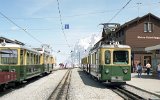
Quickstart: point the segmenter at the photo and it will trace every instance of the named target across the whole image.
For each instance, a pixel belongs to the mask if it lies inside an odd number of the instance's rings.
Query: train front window
[[[129,59],[128,56],[128,51],[114,51],[113,54],[113,63],[116,64],[128,64],[129,62],[128,63]]]
[[[106,50],[105,53],[105,64],[110,64],[110,61],[111,55],[109,50]]]
[[[6,50],[1,50],[1,57],[0,55],[1,59],[1,64],[17,64],[18,62],[18,55],[16,54],[18,54],[17,50],[13,49],[15,50],[11,49],[4,49]]]

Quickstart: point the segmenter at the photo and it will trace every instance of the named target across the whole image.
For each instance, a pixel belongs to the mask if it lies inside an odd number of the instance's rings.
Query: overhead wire
[[[111,22],[122,10],[133,0],[129,0],[117,13],[108,21],[108,23]]]
[[[26,32],[24,33],[26,33],[37,41],[41,43],[41,41],[40,41],[28,32],[27,30],[52,30],[52,28],[40,29],[25,29],[21,27],[11,20],[12,19],[26,19],[24,20],[29,19],[39,19],[54,18],[59,18],[57,17],[41,17],[37,18],[39,17],[35,18],[15,18],[11,17],[13,18],[5,16],[4,14],[0,12],[0,13],[3,17],[4,18],[5,18],[12,23],[18,27],[22,30]],[[63,16],[66,17],[70,17],[81,16],[91,14],[103,13],[108,12],[115,11],[113,10],[103,10],[105,11],[93,12],[81,14],[72,15],[68,16]],[[62,29],[61,27],[62,30],[68,45],[70,48],[70,45],[69,45],[65,34],[64,31],[62,20],[62,18],[59,5],[59,1],[57,0],[59,13],[59,17],[61,22]],[[130,0],[120,9],[114,9],[116,10],[120,10],[107,22],[111,22],[125,7],[126,9],[126,6],[132,1]],[[156,4],[157,6],[157,3],[153,3],[151,4]],[[132,7],[137,7],[138,6],[134,6]],[[145,6],[147,5],[142,5]],[[131,8],[131,7],[127,7],[130,8]]]
[[[60,20],[61,28],[63,34],[66,42],[69,48],[70,48],[70,46],[67,40],[66,34],[65,34],[63,26],[62,18],[60,8],[59,1],[57,0],[58,10]]]
[[[71,15],[63,16],[64,18],[71,17],[83,16],[88,15],[94,15],[100,13],[104,13],[111,12],[119,10],[120,9],[113,9],[111,10],[107,10],[97,11],[85,13],[77,14]],[[49,17],[32,17],[28,18],[14,17],[10,17],[10,19],[24,20],[36,20],[49,19],[55,19],[60,18],[55,16],[51,16]],[[0,16],[0,18],[1,18],[1,17]]]
[[[119,11],[123,8],[119,9],[115,9],[109,10],[104,10],[92,12],[85,13],[77,14],[73,15],[63,16],[63,18],[72,17],[82,16],[89,15],[94,15],[100,13],[105,13],[117,11]],[[17,18],[13,17],[7,17],[11,19],[16,19],[16,20],[20,19],[21,20],[36,20],[40,19],[38,20],[47,19],[52,19],[57,18],[55,19],[60,18],[55,16],[52,16],[48,17],[37,17],[25,18],[21,18],[15,17]],[[138,6],[134,6],[130,7],[126,7],[129,8],[127,9],[136,7]],[[153,3],[150,5],[157,5],[157,3]],[[147,6],[145,3],[144,5],[140,5],[143,6]],[[154,6],[154,7],[158,7],[156,6]],[[159,3],[159,2],[158,1],[158,3]],[[159,7],[159,4],[158,6]],[[0,18],[1,18],[1,17],[0,16]]]
[[[1,15],[5,18],[10,22],[16,26],[20,29],[22,30],[31,37],[35,40],[40,43],[43,43],[41,41],[36,38],[27,31],[25,31],[27,30],[23,28],[17,24],[5,15],[1,12],[0,11],[0,15]]]

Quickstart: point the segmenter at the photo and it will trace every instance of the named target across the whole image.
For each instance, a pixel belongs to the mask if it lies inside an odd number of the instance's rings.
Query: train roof
[[[44,48],[32,48],[28,46],[24,45],[15,44],[11,43],[7,43],[3,44],[0,44],[0,48],[10,48],[8,49],[13,48],[20,48],[28,50],[34,52],[41,54],[45,53],[46,54],[52,56],[51,52],[44,50],[42,49]]]
[[[102,42],[98,42],[98,43],[94,45],[94,46],[90,51],[90,52],[100,48],[109,48],[107,49],[116,48],[124,48],[128,49],[132,48],[128,45],[119,44],[119,42],[112,42],[108,43]]]
[[[46,53],[44,54],[51,55],[52,55],[50,51],[43,48],[32,48],[19,41],[10,39],[4,37],[0,37],[0,48],[20,48],[28,50],[34,52],[41,54]]]
[[[2,44],[1,42],[0,47],[1,48],[21,48],[26,49],[30,51],[39,53],[41,53],[36,50],[31,48],[31,47],[23,45],[10,43],[6,43]]]
[[[25,45],[25,44],[17,40],[9,39],[4,37],[0,37],[0,43],[4,42],[7,43],[12,43],[21,45]]]
[[[99,46],[102,48],[131,48],[131,47],[127,45],[117,44],[113,44],[109,45],[105,45]]]
[[[50,54],[52,53],[48,50],[43,49],[45,48],[33,48],[36,50],[40,52],[40,53],[44,53],[49,55]]]

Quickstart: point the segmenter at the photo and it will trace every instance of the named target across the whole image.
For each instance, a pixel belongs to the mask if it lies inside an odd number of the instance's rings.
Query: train
[[[84,71],[95,77],[99,81],[103,82],[118,83],[124,83],[131,80],[131,47],[127,45],[121,45],[117,42],[113,42],[109,44],[101,44],[101,42],[100,42],[91,49],[88,55],[82,58],[81,61],[82,67]]]
[[[126,81],[130,81],[131,79],[131,47],[128,45],[122,44],[114,39],[115,32],[118,28],[119,24],[117,23],[103,23],[100,25],[104,25],[103,30],[103,34],[111,34],[109,38],[108,36],[108,40],[104,40],[102,35],[102,39],[95,44],[89,51],[88,55],[82,58],[81,61],[82,66],[83,70],[91,75],[101,82],[120,83],[126,83]]]
[[[26,80],[37,76],[42,76],[42,75],[51,73],[53,71],[55,62],[55,59],[49,50],[47,50],[44,48],[32,48],[19,41],[15,40],[12,40],[4,37],[0,37],[0,89],[3,89],[7,84],[12,83],[21,83]]]

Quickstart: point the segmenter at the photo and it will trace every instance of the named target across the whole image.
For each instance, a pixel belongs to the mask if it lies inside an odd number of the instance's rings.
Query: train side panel
[[[44,72],[42,72],[42,67],[44,66],[40,65],[9,65],[11,66],[7,65],[1,65],[0,68],[2,71],[13,72],[13,70],[16,74],[17,81],[20,82],[26,79],[32,78],[32,77],[40,75]]]
[[[0,72],[0,86],[2,84],[6,84],[6,83],[15,81],[16,79],[16,72]]]

